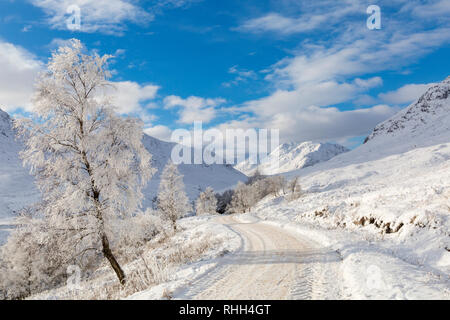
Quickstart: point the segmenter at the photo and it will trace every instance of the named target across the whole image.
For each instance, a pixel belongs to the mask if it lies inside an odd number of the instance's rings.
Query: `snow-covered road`
[[[309,240],[275,226],[267,224],[258,220],[252,221],[244,221],[235,216],[225,216],[217,219],[240,235],[243,243],[241,250],[223,258],[223,262],[209,272],[190,284],[183,290],[174,296],[175,298],[190,299],[332,299],[345,298],[341,296],[339,267],[341,263],[339,255],[334,251],[320,247]]]

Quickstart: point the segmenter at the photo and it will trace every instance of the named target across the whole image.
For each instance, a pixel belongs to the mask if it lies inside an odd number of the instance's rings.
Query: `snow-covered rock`
[[[236,165],[235,168],[249,176],[257,170],[263,174],[272,175],[312,166],[320,162],[326,161],[339,154],[349,151],[348,149],[341,145],[329,143],[316,143],[307,141],[309,142],[295,143],[283,143],[273,151],[258,165],[252,164],[247,160]]]

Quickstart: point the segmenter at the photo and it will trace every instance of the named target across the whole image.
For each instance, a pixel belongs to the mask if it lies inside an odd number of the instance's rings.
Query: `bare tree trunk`
[[[126,281],[125,278],[125,274],[113,254],[110,248],[108,239],[105,233],[102,236],[102,247],[103,247],[102,251],[104,255],[110,263],[118,278],[120,283],[124,285]]]

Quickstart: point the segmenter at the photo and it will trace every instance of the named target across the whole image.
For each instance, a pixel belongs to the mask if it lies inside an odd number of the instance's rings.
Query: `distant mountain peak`
[[[417,101],[406,108],[400,111],[392,117],[376,126],[371,134],[365,139],[365,143],[379,136],[390,136],[400,134],[415,136],[430,134],[437,135],[445,131],[450,130],[450,75],[446,79],[430,87]]]
[[[257,170],[262,174],[272,175],[273,174],[277,174],[312,166],[320,162],[326,161],[341,153],[349,151],[348,149],[341,145],[330,143],[320,143],[309,141],[299,143],[291,142],[283,143],[273,151],[259,164],[252,164],[247,160],[240,163],[235,166],[236,169],[248,175],[252,175]]]

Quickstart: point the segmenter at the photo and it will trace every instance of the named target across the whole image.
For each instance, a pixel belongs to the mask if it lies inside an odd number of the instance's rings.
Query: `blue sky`
[[[120,112],[141,117],[146,124],[146,133],[168,140],[171,131],[178,128],[191,128],[193,120],[202,120],[205,127],[230,128],[279,128],[281,141],[301,141],[310,140],[339,142],[351,147],[359,144],[373,127],[413,101],[431,84],[448,77],[450,68],[450,0],[422,1],[409,0],[371,1],[296,1],[288,0],[258,1],[158,0],[150,1],[122,0],[6,0],[0,2],[0,74],[0,107],[13,114],[23,114],[32,109],[29,100],[35,75],[44,68],[51,52],[70,38],[80,39],[89,50],[116,55],[110,68],[115,72],[112,80],[118,85],[117,100],[120,104]],[[66,26],[67,8],[74,4],[81,8],[81,30],[71,31]],[[366,25],[368,5],[377,4],[381,10],[381,30],[369,30]]]

